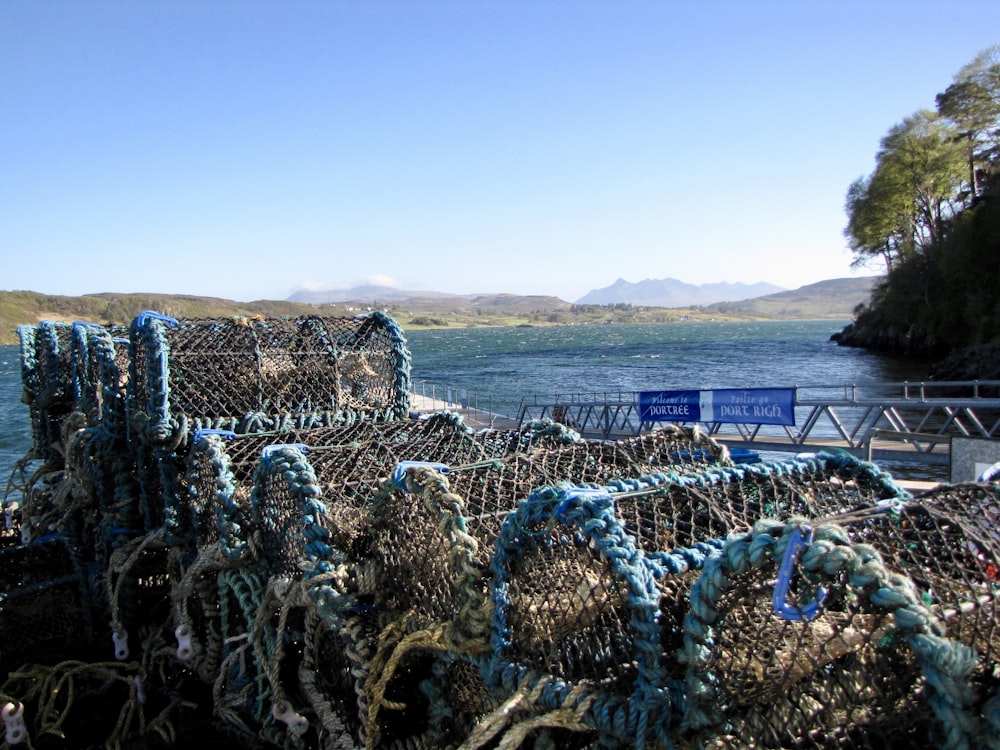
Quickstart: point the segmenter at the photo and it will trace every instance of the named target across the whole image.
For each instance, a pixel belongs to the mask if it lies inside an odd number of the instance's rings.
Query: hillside
[[[18,344],[16,330],[19,325],[34,324],[42,320],[69,322],[80,320],[108,325],[126,325],[142,311],[152,310],[174,317],[207,317],[258,316],[275,317],[307,314],[316,310],[312,306],[286,302],[266,301],[243,303],[215,298],[180,295],[146,294],[117,294],[107,293],[79,296],[46,295],[28,291],[1,291],[0,296],[0,345]]]
[[[870,302],[872,288],[882,277],[861,277],[828,280],[790,290],[738,302],[723,302],[708,307],[723,314],[772,319],[852,319],[856,306]]]

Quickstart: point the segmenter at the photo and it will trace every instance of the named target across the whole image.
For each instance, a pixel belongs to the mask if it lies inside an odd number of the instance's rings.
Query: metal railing
[[[424,381],[419,381],[412,384],[411,391],[413,407],[422,412],[432,412],[449,411],[460,414],[467,425],[474,428],[492,428],[502,423],[506,426],[513,426],[513,419],[496,413],[492,396],[464,389],[438,385]]]
[[[717,440],[758,450],[801,451],[838,447],[870,459],[873,455],[938,464],[948,463],[948,436],[996,438],[1000,432],[1000,381],[942,381],[796,386],[795,426],[778,426],[721,422],[699,423]],[[560,394],[553,396],[531,396],[522,400],[517,421],[548,417],[573,427],[585,436],[606,439],[637,434],[656,425],[639,419],[638,393],[630,392]]]

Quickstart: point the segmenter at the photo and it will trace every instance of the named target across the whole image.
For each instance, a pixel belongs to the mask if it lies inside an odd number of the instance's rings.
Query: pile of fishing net
[[[453,412],[417,417],[409,413],[409,356],[402,333],[389,316],[271,320],[173,320],[145,313],[126,331],[45,323],[21,329],[23,381],[35,442],[19,470],[19,499],[5,502],[3,597],[0,601],[0,701],[9,745],[63,740],[70,746],[122,746],[139,741],[179,744],[196,731],[250,746],[306,748],[736,747],[773,748],[1000,747],[997,599],[1000,582],[1000,485],[950,484],[914,498],[874,464],[832,453],[750,465],[735,465],[724,447],[697,429],[673,425],[617,441],[592,441],[549,419],[511,430],[472,431]]]

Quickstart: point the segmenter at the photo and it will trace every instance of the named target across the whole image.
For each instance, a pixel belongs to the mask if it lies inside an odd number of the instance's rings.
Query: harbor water
[[[584,393],[625,393],[647,390],[782,387],[923,380],[927,375],[925,365],[837,345],[829,339],[849,321],[744,322],[684,322],[660,324],[417,330],[407,333],[415,391],[434,389],[434,396],[452,401],[476,399],[480,408],[516,417],[523,397],[536,395],[545,397]]]

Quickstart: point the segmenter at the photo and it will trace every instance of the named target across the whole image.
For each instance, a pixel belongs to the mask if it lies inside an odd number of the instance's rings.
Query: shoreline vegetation
[[[79,320],[110,326],[128,325],[142,310],[153,310],[176,318],[237,317],[289,317],[313,314],[348,316],[378,308],[393,316],[404,330],[491,327],[586,325],[613,323],[666,323],[686,321],[851,320],[853,307],[868,296],[873,281],[870,277],[829,280],[791,291],[748,300],[682,308],[646,307],[623,303],[603,305],[578,305],[550,296],[524,296],[501,294],[439,299],[419,298],[380,303],[376,300],[318,305],[284,301],[256,301],[247,303],[217,298],[186,295],[108,293],[77,296],[48,295],[30,291],[0,291],[0,345],[18,344],[17,327],[47,320],[70,322]]]

